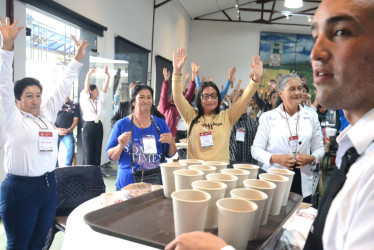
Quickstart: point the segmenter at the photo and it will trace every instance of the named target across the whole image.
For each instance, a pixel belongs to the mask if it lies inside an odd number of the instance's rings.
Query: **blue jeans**
[[[48,232],[52,225],[56,213],[57,197],[57,193],[55,173],[51,172],[38,177],[26,177],[7,174],[5,180],[2,182],[0,196],[0,215],[3,221],[7,239],[7,250],[14,249],[20,250],[33,249],[42,249],[45,243]]]
[[[65,166],[72,166],[72,164],[74,156],[74,152],[75,142],[74,138],[73,133],[70,133],[64,136],[59,136],[58,139],[58,150],[59,148],[61,140],[64,144],[66,148],[66,155]],[[57,163],[57,168],[58,166],[58,161]]]

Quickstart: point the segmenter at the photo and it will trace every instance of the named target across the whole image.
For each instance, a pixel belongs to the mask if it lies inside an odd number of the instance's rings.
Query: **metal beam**
[[[173,0],[165,0],[165,1],[158,4],[155,4],[154,7],[155,9],[162,6],[163,5]]]
[[[228,14],[223,10],[222,11],[222,12],[231,22],[232,20]]]

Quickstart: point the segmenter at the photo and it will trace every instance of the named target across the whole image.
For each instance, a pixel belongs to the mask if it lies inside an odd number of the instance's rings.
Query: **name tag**
[[[156,154],[157,152],[156,141],[154,136],[145,136],[144,138],[143,136],[143,140],[144,152],[146,154]]]
[[[200,132],[200,137],[201,147],[203,148],[210,147],[214,145],[213,140],[212,133],[210,132],[202,132],[201,134]]]
[[[53,139],[53,133],[51,132],[39,132],[39,150],[42,151],[52,151],[54,150]]]
[[[290,148],[293,154],[296,154],[298,141],[298,135],[294,135],[296,136],[290,136],[289,139]]]
[[[244,142],[245,138],[245,130],[244,128],[240,128],[236,130],[236,141]]]

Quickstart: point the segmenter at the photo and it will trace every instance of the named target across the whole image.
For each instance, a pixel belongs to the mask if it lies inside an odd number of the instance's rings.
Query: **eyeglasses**
[[[203,100],[208,100],[210,97],[213,101],[214,100],[218,98],[218,95],[216,94],[204,94],[201,96]]]

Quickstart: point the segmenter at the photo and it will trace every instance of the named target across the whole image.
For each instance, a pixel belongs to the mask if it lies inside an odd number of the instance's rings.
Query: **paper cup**
[[[283,198],[282,205],[283,206],[287,205],[289,195],[292,184],[293,178],[295,174],[296,173],[287,169],[283,169],[271,168],[272,169],[268,169],[268,173],[272,174],[276,174],[284,176],[289,178],[289,180],[287,183],[285,194]]]
[[[181,163],[183,163],[187,164],[187,166],[193,165],[197,165],[201,164],[199,165],[203,164],[204,161],[203,160],[195,159],[183,159],[178,161]]]
[[[115,200],[115,194],[113,193],[103,193],[99,196],[101,196],[101,204],[102,206],[106,206],[114,204]]]
[[[198,180],[202,180],[203,178],[204,172],[202,171],[186,169],[182,169],[174,171],[175,183],[176,191],[186,189],[192,189],[191,183]]]
[[[211,173],[215,173],[216,171],[216,167],[208,165],[191,165],[187,167],[189,168],[188,169],[203,171],[204,173],[203,180],[206,180],[206,175]]]
[[[241,169],[250,171],[250,175],[249,175],[248,179],[257,179],[257,177],[259,166],[251,164],[233,164],[233,168],[236,169]]]
[[[225,192],[227,185],[221,182],[216,181],[200,180],[201,181],[196,181],[192,183],[192,186],[194,190],[198,190],[206,192],[210,194],[211,198],[209,202],[207,216],[206,220],[205,229],[210,229],[217,228],[218,224],[218,212],[216,204],[217,200],[224,198]]]
[[[223,169],[222,168],[221,173],[234,175],[238,177],[238,182],[237,180],[236,188],[243,188],[244,186],[243,181],[247,179],[250,173],[249,171],[241,169]]]
[[[217,168],[216,173],[220,173],[220,170],[223,169],[228,168],[226,167],[230,164],[229,163],[221,161],[204,161],[204,165],[216,166],[215,167]]]
[[[225,198],[217,201],[218,213],[218,236],[222,239],[228,244],[239,250],[247,249],[249,233],[254,223],[254,219],[256,212],[258,208],[256,204],[250,201],[244,199],[230,198]]]
[[[274,193],[276,186],[274,183],[267,181],[255,179],[248,179],[243,182],[245,188],[258,190],[263,192],[268,195],[268,199],[266,200],[262,216],[260,221],[260,225],[265,225],[267,222],[268,216]]]
[[[240,198],[248,200],[254,202],[258,207],[255,217],[253,225],[251,228],[249,235],[249,241],[255,239],[257,236],[261,218],[262,216],[266,201],[268,199],[268,195],[266,193],[253,189],[240,188],[238,189],[232,189],[230,193],[232,198]]]
[[[275,174],[270,174],[264,173],[259,175],[260,180],[264,180],[272,182],[276,184],[276,189],[275,189],[273,198],[271,206],[269,211],[269,215],[277,215],[281,212],[280,211],[282,205],[284,194],[286,190],[287,184],[289,180],[287,177]]]
[[[207,214],[209,201],[211,198],[210,194],[202,191],[196,190],[180,190],[172,193],[171,197],[173,201],[173,210],[175,233],[176,237],[181,234],[194,231],[204,231],[204,228]]]
[[[225,193],[225,197],[229,197],[230,195],[230,191],[235,188],[238,178],[239,177],[234,176],[234,175],[218,173],[212,173],[214,174],[209,174],[206,176],[207,180],[219,181],[225,183],[227,186]]]
[[[160,164],[163,187],[164,195],[167,198],[171,198],[171,194],[175,191],[175,180],[173,172],[176,170],[182,169],[186,169],[188,164],[176,162],[171,162],[169,163],[162,163]]]

